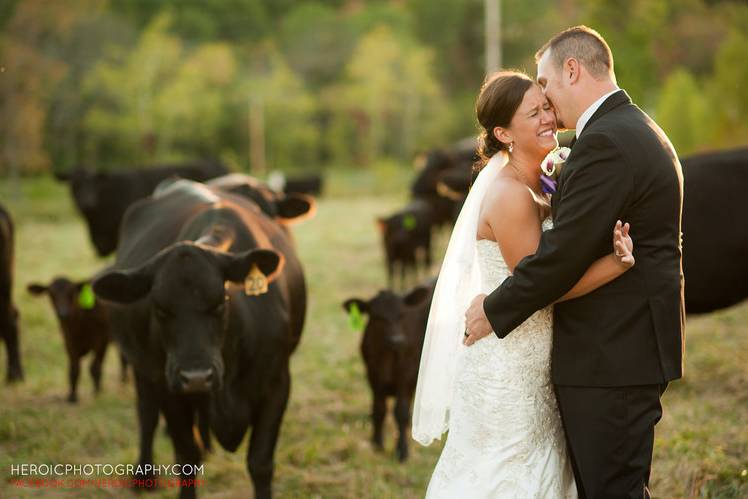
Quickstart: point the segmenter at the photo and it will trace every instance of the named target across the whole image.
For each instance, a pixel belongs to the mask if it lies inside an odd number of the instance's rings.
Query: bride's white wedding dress
[[[567,456],[563,431],[550,377],[550,359],[552,343],[552,306],[535,313],[503,340],[492,334],[469,347],[461,348],[458,359],[447,441],[435,469],[426,494],[427,498],[577,498],[577,493],[570,462]],[[480,240],[477,244],[478,263],[480,267],[482,292],[490,294],[510,273],[496,241]],[[543,224],[543,230],[549,229],[552,224],[549,218]]]

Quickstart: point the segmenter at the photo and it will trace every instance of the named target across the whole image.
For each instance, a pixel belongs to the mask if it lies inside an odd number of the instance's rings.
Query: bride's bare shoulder
[[[509,210],[513,211],[519,208],[522,212],[526,208],[533,208],[534,202],[532,195],[526,185],[522,182],[508,175],[498,175],[488,189],[482,202],[482,210],[498,210],[505,212]]]

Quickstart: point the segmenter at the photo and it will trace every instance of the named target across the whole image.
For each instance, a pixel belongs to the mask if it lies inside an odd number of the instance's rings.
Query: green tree
[[[711,113],[717,118],[716,135],[717,139],[714,145],[727,146],[748,144],[748,123],[745,118],[748,113],[748,67],[746,63],[748,59],[748,36],[736,30],[732,30],[721,46],[715,58],[713,75],[708,82],[708,91],[711,107]]]
[[[84,93],[80,91],[81,83],[89,72],[113,46],[129,46],[133,44],[136,35],[130,26],[122,22],[122,19],[114,16],[102,6],[98,9],[88,10],[83,13],[68,37],[58,45],[58,50],[67,65],[65,77],[52,89],[46,120],[45,133],[45,147],[49,155],[53,158],[53,168],[57,170],[66,170],[85,162],[82,154],[85,146],[86,138],[83,122],[89,103]]]
[[[290,12],[282,19],[279,37],[279,46],[290,66],[295,72],[302,76],[310,88],[317,89],[332,82],[341,75],[346,62],[349,58],[353,49],[356,34],[353,28],[345,22],[344,15],[321,3],[312,2],[301,4]]]
[[[158,130],[158,150],[155,152],[161,156],[170,155],[183,155],[206,156],[214,154],[225,146],[223,139],[223,130],[229,126],[230,116],[226,111],[230,104],[230,99],[238,68],[232,47],[224,43],[207,43],[196,48],[193,52],[186,56],[171,79],[159,87],[153,102],[154,130]]]
[[[83,82],[83,89],[86,96],[92,103],[85,116],[83,126],[86,136],[86,160],[100,168],[106,168],[113,163],[121,163],[125,157],[129,163],[141,163],[152,159],[157,153],[164,153],[169,143],[163,143],[160,136],[164,131],[156,119],[160,117],[155,107],[159,102],[157,93],[177,75],[184,56],[184,48],[180,39],[168,33],[170,17],[165,14],[157,17],[142,33],[134,47],[130,51],[121,46],[93,68]]]
[[[441,90],[433,74],[432,52],[408,40],[398,39],[387,26],[379,26],[362,38],[356,48],[346,69],[346,79],[335,93],[336,99],[330,103],[337,109],[335,129],[342,130],[341,120],[348,122],[354,127],[354,139],[346,145],[349,154],[339,160],[354,158],[359,162],[364,163],[383,156],[388,156],[409,159],[417,148],[431,144],[443,133],[445,116],[448,111],[443,103]],[[339,147],[335,149],[339,154],[343,151]]]
[[[616,73],[619,85],[627,90],[634,100],[645,106],[651,105],[655,100],[658,80],[657,65],[654,55],[653,44],[657,34],[667,30],[668,16],[670,12],[668,2],[652,2],[648,0],[634,0],[624,3],[613,0],[584,0],[581,20],[601,33],[609,44],[613,53]]]
[[[2,173],[17,174],[44,171],[50,167],[52,160],[45,147],[45,128],[55,87],[68,74],[69,66],[60,48],[65,45],[74,32],[81,17],[100,8],[103,2],[96,0],[77,0],[63,5],[57,2],[50,3],[43,0],[26,0],[18,3],[0,38],[0,63],[2,67],[0,81],[0,162]]]
[[[698,85],[693,76],[686,69],[678,69],[669,76],[661,92],[657,108],[656,117],[659,124],[667,134],[680,156],[686,155],[698,149],[701,144],[709,143],[713,135],[713,122],[710,118],[708,111],[708,104],[703,91]]]
[[[302,79],[295,74],[273,44],[265,43],[253,48],[247,56],[248,61],[241,76],[233,97],[234,122],[244,137],[249,137],[250,107],[254,101],[259,107],[264,125],[264,138],[267,161],[270,168],[289,169],[302,169],[318,162],[319,139],[320,135],[315,119],[317,108],[317,101],[306,88]],[[250,145],[246,138],[239,143],[246,145],[241,149],[248,150]],[[250,169],[258,165],[250,165]]]

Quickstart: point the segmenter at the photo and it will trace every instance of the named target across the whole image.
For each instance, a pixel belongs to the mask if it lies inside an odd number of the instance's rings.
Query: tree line
[[[312,0],[127,0],[7,0],[0,7],[0,174],[31,174],[83,166],[108,169],[198,157],[215,157],[243,171],[253,171],[259,161],[287,171],[315,168],[362,167],[381,160],[410,161],[416,153],[475,133],[474,100],[483,78],[483,0]],[[748,6],[743,2],[723,0],[631,0],[502,0],[501,35],[504,65],[534,73],[533,53],[553,32],[581,22],[600,30],[613,48],[620,85],[665,128],[680,154],[748,143],[748,89]]]

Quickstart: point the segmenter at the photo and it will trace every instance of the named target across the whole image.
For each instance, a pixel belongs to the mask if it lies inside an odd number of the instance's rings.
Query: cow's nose
[[[210,390],[212,383],[213,373],[212,369],[205,369],[203,370],[197,369],[191,370],[180,370],[179,376],[182,386],[183,392],[197,392]]]

